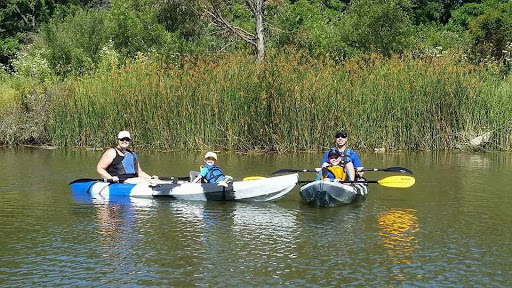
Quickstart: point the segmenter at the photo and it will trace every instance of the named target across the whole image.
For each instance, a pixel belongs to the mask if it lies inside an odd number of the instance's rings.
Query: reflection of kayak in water
[[[253,203],[238,203],[233,203],[235,209],[231,213],[234,223],[233,228],[238,230],[253,229],[257,230],[257,233],[252,234],[256,238],[262,235],[261,229],[263,226],[265,231],[272,231],[271,235],[289,234],[289,230],[296,228],[296,216],[289,210],[279,206],[277,203],[269,203],[256,205]]]
[[[89,194],[82,191],[72,191],[72,197],[75,202],[82,204],[114,204],[133,205],[139,207],[148,207],[154,205],[154,199],[150,198],[139,198],[123,196],[110,196],[109,198],[105,198],[101,196],[93,196]]]
[[[142,198],[167,197],[183,200],[222,201],[231,201],[235,200],[246,201],[274,201],[283,197],[291,191],[297,183],[298,179],[298,174],[291,174],[289,175],[265,178],[249,181],[236,181],[223,186],[218,183],[214,184],[194,183],[168,183],[164,182],[156,184],[146,183],[133,184],[119,183],[106,183],[92,180],[88,181],[75,181],[70,184],[72,194],[81,193],[95,198],[110,199],[116,197],[138,197]]]
[[[300,192],[301,197],[306,203],[324,207],[330,207],[342,204],[350,204],[356,200],[366,196],[368,192],[368,185],[361,183],[354,183],[351,187],[338,182],[334,182],[318,180],[307,184],[301,187]]]

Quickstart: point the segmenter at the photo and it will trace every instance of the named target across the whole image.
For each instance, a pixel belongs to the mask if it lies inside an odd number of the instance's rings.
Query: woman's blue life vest
[[[217,165],[208,165],[206,164],[202,166],[201,170],[200,175],[202,178],[202,182],[205,183],[216,183],[225,179],[225,176],[221,170]]]
[[[121,179],[125,179],[129,178],[138,177],[138,172],[137,168],[138,166],[138,162],[136,153],[132,151],[127,149],[123,152],[116,147],[113,148],[116,150],[116,155],[111,164],[107,167],[106,171],[113,176],[117,176]],[[124,153],[124,156],[119,154]]]

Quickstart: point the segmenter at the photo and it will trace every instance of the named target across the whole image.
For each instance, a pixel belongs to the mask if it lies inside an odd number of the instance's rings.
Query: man
[[[354,167],[356,171],[357,178],[362,178],[364,174],[363,170],[364,168],[356,152],[351,149],[347,147],[348,135],[347,131],[343,130],[336,131],[335,138],[336,148],[346,156],[352,162]],[[321,166],[322,168],[329,165],[328,160],[328,155],[330,150],[328,150],[323,157]]]

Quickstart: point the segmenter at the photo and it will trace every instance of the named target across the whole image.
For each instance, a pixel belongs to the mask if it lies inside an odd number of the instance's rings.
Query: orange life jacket
[[[335,166],[326,167],[326,168],[335,179],[339,179],[343,181],[346,180],[347,176],[346,171],[345,173],[344,167],[337,165]],[[328,175],[323,175],[326,173],[322,173],[321,179],[328,178],[329,178]]]

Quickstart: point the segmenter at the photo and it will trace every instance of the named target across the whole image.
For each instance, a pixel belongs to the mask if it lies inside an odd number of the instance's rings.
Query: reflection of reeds
[[[111,144],[117,131],[125,128],[133,132],[137,147],[185,149],[220,148],[238,150],[266,149],[280,151],[321,149],[323,145],[332,145],[332,132],[342,127],[351,131],[351,144],[361,149],[385,148],[389,150],[410,149],[450,149],[480,132],[492,129],[495,133],[492,139],[497,147],[511,149],[512,78],[503,82],[487,68],[471,66],[460,60],[447,57],[430,59],[394,58],[387,60],[374,55],[341,63],[334,63],[325,59],[315,59],[299,54],[269,55],[266,63],[255,65],[253,60],[242,55],[230,55],[184,59],[177,65],[166,65],[162,61],[138,60],[122,68],[96,74],[82,79],[69,81],[55,92],[55,105],[50,131],[55,144],[73,146],[103,146]]]

